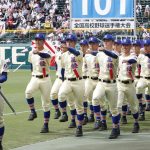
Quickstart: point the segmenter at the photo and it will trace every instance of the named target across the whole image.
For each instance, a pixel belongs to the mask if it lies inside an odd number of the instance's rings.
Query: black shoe
[[[94,116],[94,114],[90,114],[89,119],[88,117],[88,122],[94,122],[95,121]]]
[[[127,124],[127,120],[126,116],[122,116],[121,120],[122,124]]]
[[[37,113],[35,112],[33,113],[32,111],[29,116],[28,121],[31,121],[35,119],[36,117],[37,119]]]
[[[148,104],[145,110],[148,111],[150,111],[150,104]]]
[[[81,128],[77,128],[76,131],[75,136],[78,137],[83,136],[82,126]]]
[[[118,129],[117,128],[113,128],[109,137],[109,139],[116,139],[118,136]]]
[[[3,150],[2,142],[0,140],[0,150]]]
[[[58,118],[62,115],[61,114],[60,110],[56,110],[55,112],[54,119],[60,119]]]
[[[63,114],[60,120],[58,121],[63,122],[69,121],[68,120],[68,115],[67,114]]]
[[[69,124],[68,128],[76,128],[76,122],[75,121],[71,121],[70,126]]]
[[[136,124],[134,124],[132,131],[132,133],[138,133],[140,128],[138,123]]]
[[[107,124],[106,123],[102,123],[100,129],[99,127],[99,131],[102,131],[107,130]]]
[[[48,133],[49,132],[49,128],[44,126],[43,126],[40,132],[41,133]]]
[[[144,114],[140,114],[139,117],[139,121],[145,121],[145,115]]]
[[[96,122],[94,124],[94,129],[96,130],[100,128],[101,126],[101,121],[100,120],[96,120]]]
[[[85,114],[83,121],[83,125],[86,125],[88,122],[88,118]]]

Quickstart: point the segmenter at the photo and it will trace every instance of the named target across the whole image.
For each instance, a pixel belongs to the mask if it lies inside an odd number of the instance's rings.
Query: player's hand
[[[100,47],[99,46],[98,51],[102,51],[106,49],[104,47]]]
[[[88,50],[84,53],[87,54],[91,54],[91,52],[92,51]]]
[[[122,63],[128,63],[128,61],[127,60],[123,60]]]
[[[37,50],[33,50],[33,54],[39,54],[39,51]]]

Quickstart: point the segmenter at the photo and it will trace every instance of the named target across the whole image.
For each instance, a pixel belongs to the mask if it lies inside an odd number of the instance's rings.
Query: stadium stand
[[[48,33],[52,31],[56,31],[57,34],[62,29],[68,29],[69,27],[70,13],[69,0],[1,0],[0,3],[0,21],[5,22],[5,28],[6,30],[4,35],[0,33],[0,41],[1,43],[6,42],[6,43],[11,41],[14,42],[24,42],[22,43],[29,42],[33,38],[35,33],[39,30],[44,30],[44,32]],[[143,30],[137,33],[138,38],[143,38],[143,35],[145,31],[144,29],[150,28],[150,1],[148,0],[137,0],[136,10],[137,22],[137,28],[141,27]],[[91,32],[87,32],[83,33],[82,30],[79,34],[78,32],[78,37],[81,38],[84,36],[90,36]],[[126,34],[132,35],[133,33],[134,32],[122,31],[118,31],[117,34],[127,35]],[[105,32],[100,31],[96,33],[99,38],[100,38],[107,32]],[[117,31],[111,31],[115,36],[116,32]]]

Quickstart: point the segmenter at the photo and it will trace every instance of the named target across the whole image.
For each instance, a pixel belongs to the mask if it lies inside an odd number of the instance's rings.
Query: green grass
[[[46,134],[40,134],[40,130],[43,124],[43,114],[42,110],[37,112],[38,116],[39,117],[32,122],[27,121],[27,120],[29,113],[27,112],[21,113],[16,115],[4,115],[5,122],[5,126],[6,128],[3,143],[6,150],[25,145],[42,141],[50,140],[66,136],[73,135],[75,131],[74,129],[68,129],[69,121],[65,123],[61,123],[57,120],[53,119],[54,114],[54,110],[51,104],[51,118],[49,126],[50,130],[50,133]],[[29,111],[28,106],[25,99],[25,89],[31,77],[31,72],[28,70],[20,70],[14,73],[10,70],[8,81],[3,85],[2,84],[4,94],[12,105],[15,108],[16,112]],[[141,125],[141,132],[147,132],[150,130],[149,126],[150,122],[150,113],[147,112],[146,117],[146,121],[140,123]],[[132,116],[128,116],[128,125],[121,126],[121,130],[130,132],[132,128],[133,122]],[[36,109],[42,109],[41,104],[40,95],[39,91],[34,94],[35,99],[35,103]],[[92,131],[93,125],[91,122],[90,124],[88,124],[83,128],[84,132]],[[6,114],[11,113],[11,111],[5,103],[5,109],[4,113]],[[56,72],[52,71],[51,72],[52,81],[54,81],[55,77],[55,73]],[[109,117],[108,120],[108,128],[110,129],[112,125],[111,126],[111,121]]]

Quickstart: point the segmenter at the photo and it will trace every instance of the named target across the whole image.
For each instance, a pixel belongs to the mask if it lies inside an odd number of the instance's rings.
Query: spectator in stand
[[[137,16],[142,16],[142,6],[139,2],[137,6],[136,4],[136,12]]]
[[[150,6],[148,5],[146,5],[144,13],[144,16],[149,18],[150,16]]]

